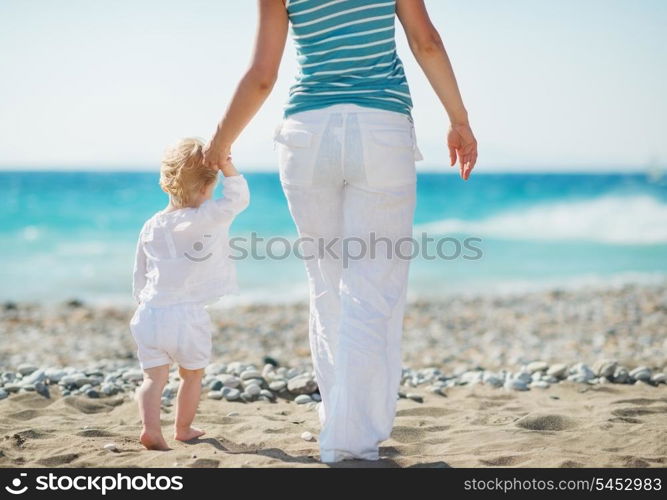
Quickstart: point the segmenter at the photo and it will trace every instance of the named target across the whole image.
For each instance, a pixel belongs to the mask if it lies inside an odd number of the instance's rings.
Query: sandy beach
[[[412,302],[407,311],[403,345],[404,371],[392,437],[382,444],[379,462],[345,461],[336,467],[665,467],[667,463],[667,388],[665,381],[667,334],[667,286],[629,285],[625,287],[534,292],[503,296],[470,296],[432,302]],[[55,305],[5,303],[0,319],[0,467],[116,466],[134,467],[329,467],[318,461],[317,388],[313,385],[307,338],[307,309],[304,304],[260,305],[211,310],[217,329],[214,338],[214,364],[208,368],[197,424],[207,429],[207,436],[193,443],[181,443],[169,438],[169,427],[173,422],[173,395],[179,383],[175,373],[163,396],[163,424],[171,452],[144,451],[137,440],[140,424],[133,393],[141,377],[127,325],[133,309],[72,303]]]
[[[567,382],[541,392],[511,392],[485,387],[459,387],[448,390],[447,397],[424,393],[424,403],[400,399],[392,437],[381,446],[381,460],[374,462],[345,461],[335,467],[666,467],[667,460],[667,388],[620,386],[581,387]],[[318,462],[318,442],[302,440],[301,435],[306,430],[317,436],[318,424],[315,411],[286,400],[275,403],[258,402],[249,404],[203,400],[197,422],[207,430],[207,435],[193,443],[181,443],[168,438],[172,450],[167,452],[145,451],[136,440],[140,427],[135,403],[125,396],[94,400],[79,396],[44,398],[36,394],[20,394],[0,403],[0,466],[59,467],[330,467]],[[173,424],[173,412],[169,409],[162,419],[165,426]],[[104,445],[115,443],[118,451],[106,451]]]

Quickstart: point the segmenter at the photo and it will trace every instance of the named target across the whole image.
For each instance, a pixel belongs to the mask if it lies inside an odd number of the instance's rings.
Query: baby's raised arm
[[[140,301],[139,295],[146,285],[147,282],[146,277],[147,268],[146,270],[146,256],[144,251],[142,239],[144,228],[142,228],[136,247],[133,272],[132,293],[133,297],[138,304]]]
[[[223,191],[222,190],[223,197],[211,200],[206,203],[213,211],[212,215],[216,222],[228,222],[241,212],[248,206],[250,198],[248,186],[244,176],[237,171],[229,156],[224,164],[219,166],[219,170],[223,173],[222,181]]]
[[[221,216],[233,218],[245,209],[249,205],[250,198],[248,186],[244,176],[236,171],[236,175],[226,175],[222,178],[223,192],[223,198],[212,200]]]

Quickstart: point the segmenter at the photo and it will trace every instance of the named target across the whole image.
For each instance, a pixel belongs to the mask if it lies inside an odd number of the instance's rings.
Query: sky
[[[209,138],[250,59],[256,24],[256,0],[0,0],[0,169],[155,169],[165,146],[184,136]],[[667,31],[667,1],[655,0],[426,0],[427,7],[450,55],[479,144],[478,171],[634,171],[667,167]],[[449,171],[444,139],[448,123],[446,114],[409,50],[401,27],[397,20],[398,53],[404,63],[415,107],[413,113],[419,146],[425,158],[419,169]],[[271,139],[296,72],[293,45],[288,41],[276,86],[261,111],[232,148],[236,165],[246,170],[276,170],[276,156]]]

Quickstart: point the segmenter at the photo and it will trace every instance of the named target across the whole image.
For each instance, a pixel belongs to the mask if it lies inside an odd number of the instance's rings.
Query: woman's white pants
[[[339,105],[296,113],[281,121],[275,131],[274,144],[278,148],[280,180],[299,234],[299,249],[306,266],[310,293],[309,339],[313,365],[322,400],[319,409],[321,429],[319,440],[321,461],[332,462],[352,458],[375,460],[379,458],[379,444],[389,437],[392,429],[401,374],[401,338],[409,265],[413,247],[411,242],[416,190],[415,160],[421,160],[412,119],[405,114],[348,104]]]

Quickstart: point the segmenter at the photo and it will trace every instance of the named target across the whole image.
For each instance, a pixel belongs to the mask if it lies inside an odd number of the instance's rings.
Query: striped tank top
[[[395,42],[395,16],[396,0],[285,0],[290,24],[290,32],[296,48],[299,70],[294,84],[290,87],[289,98],[283,109],[285,117],[297,112],[321,108],[340,103],[349,103],[403,113],[411,116],[412,102],[409,88],[402,63],[397,54]]]

